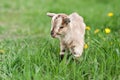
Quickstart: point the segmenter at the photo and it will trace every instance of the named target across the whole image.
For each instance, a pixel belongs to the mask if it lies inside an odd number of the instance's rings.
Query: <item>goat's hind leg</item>
[[[72,53],[75,59],[77,59],[81,56],[83,51],[83,47],[81,46],[75,46],[75,47],[71,49],[71,53]]]

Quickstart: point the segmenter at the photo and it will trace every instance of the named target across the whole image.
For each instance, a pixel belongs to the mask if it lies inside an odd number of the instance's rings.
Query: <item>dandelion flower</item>
[[[0,54],[2,54],[6,52],[4,50],[0,50]]]
[[[108,28],[105,28],[105,33],[108,34],[112,31]]]
[[[95,34],[99,32],[101,30],[97,29],[94,31]]]
[[[90,26],[86,26],[86,30],[90,30]]]
[[[85,44],[84,47],[86,50],[88,48],[88,44]]]
[[[108,12],[108,16],[111,17],[114,15],[111,11],[109,14]]]

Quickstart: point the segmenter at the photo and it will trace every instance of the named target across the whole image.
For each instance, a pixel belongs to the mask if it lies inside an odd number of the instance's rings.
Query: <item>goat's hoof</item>
[[[63,54],[61,55],[60,56],[60,61],[63,60],[64,56]]]

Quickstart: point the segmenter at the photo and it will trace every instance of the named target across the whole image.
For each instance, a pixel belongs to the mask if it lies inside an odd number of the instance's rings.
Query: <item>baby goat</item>
[[[82,17],[80,16],[75,12],[69,15],[67,15],[62,13],[58,14],[52,13],[47,13],[48,16],[52,18],[51,25],[51,36],[54,38],[58,38],[60,41],[60,56],[63,56],[65,51],[68,49],[69,49],[71,53],[76,57],[74,58],[77,58],[81,56],[83,51],[84,43],[85,27],[86,26],[84,22]]]

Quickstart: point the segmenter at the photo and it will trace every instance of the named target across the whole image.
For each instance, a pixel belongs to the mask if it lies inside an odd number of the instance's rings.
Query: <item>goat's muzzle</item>
[[[54,31],[51,31],[51,35],[54,39],[56,37],[56,33],[55,35]]]

